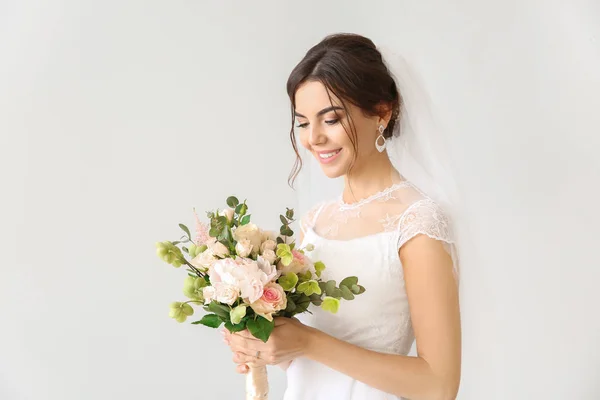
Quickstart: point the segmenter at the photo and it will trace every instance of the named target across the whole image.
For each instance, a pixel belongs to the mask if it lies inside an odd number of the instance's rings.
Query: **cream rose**
[[[250,305],[254,312],[272,322],[273,319],[273,314],[287,307],[287,298],[283,289],[281,286],[275,283],[269,283],[264,288],[263,295],[255,302]]]
[[[213,252],[210,248],[199,254],[191,260],[190,259],[190,264],[199,269],[203,270],[211,267],[217,260]]]
[[[272,250],[265,250],[261,256],[271,264],[274,264],[277,258],[277,257],[276,253]]]
[[[274,251],[277,247],[277,243],[274,241],[269,239],[269,240],[264,241],[261,245],[260,250],[261,248],[261,254],[263,254],[266,250],[270,250]]]
[[[272,231],[263,231],[261,235],[261,242],[264,242],[270,240],[275,242],[278,236],[278,235],[276,232]]]
[[[224,216],[226,217],[228,222],[231,222],[233,218],[235,210],[231,208],[226,208],[219,212],[219,215]]]
[[[230,254],[229,250],[226,246],[219,242],[214,242],[210,247],[210,248],[214,255],[220,257],[224,257]]]
[[[248,223],[248,224],[240,226],[233,232],[233,238],[238,242],[245,239],[250,241],[251,245],[253,246],[252,250],[252,254],[256,254],[259,252],[262,241],[262,233],[260,229],[256,225],[252,223]]]
[[[251,253],[253,246],[250,241],[250,240],[246,239],[242,239],[237,243],[235,248],[238,255],[238,256],[243,257],[248,257]]]

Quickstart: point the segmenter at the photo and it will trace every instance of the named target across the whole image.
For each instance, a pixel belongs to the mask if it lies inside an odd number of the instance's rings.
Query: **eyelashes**
[[[331,119],[333,120],[328,120],[324,121],[326,124],[331,126],[337,124],[339,121],[339,119]],[[296,125],[297,128],[304,128],[308,126],[308,123],[304,123]]]

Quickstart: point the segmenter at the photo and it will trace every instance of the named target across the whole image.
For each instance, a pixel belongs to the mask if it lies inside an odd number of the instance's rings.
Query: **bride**
[[[249,365],[279,365],[287,371],[286,400],[344,399],[375,400],[404,398],[413,399],[454,399],[458,393],[461,365],[461,337],[457,271],[453,231],[447,211],[393,165],[388,154],[390,140],[403,133],[400,128],[406,109],[403,97],[378,48],[367,38],[352,34],[330,35],[309,50],[292,72],[287,83],[294,121],[291,133],[292,143],[298,157],[292,180],[296,177],[302,165],[296,144],[296,133],[302,146],[316,158],[327,178],[343,177],[344,189],[338,197],[315,205],[300,221],[301,230],[300,243],[315,245],[310,258],[322,260],[327,266],[322,279],[338,281],[345,276],[357,276],[367,291],[354,301],[342,303],[338,313],[333,315],[311,305],[311,314],[299,315],[297,319],[278,318],[269,342],[263,343],[244,332],[223,335],[233,352],[238,372],[246,373]],[[416,342],[417,356],[408,356],[414,341]]]

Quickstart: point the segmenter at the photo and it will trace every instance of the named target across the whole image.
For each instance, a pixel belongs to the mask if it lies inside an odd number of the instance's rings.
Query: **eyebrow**
[[[341,111],[345,110],[341,107],[337,106],[330,106],[332,107],[328,107],[321,110],[317,113],[317,117],[327,113],[331,111],[337,110],[341,110]],[[296,117],[306,118],[308,118],[301,114],[296,111],[294,111]]]

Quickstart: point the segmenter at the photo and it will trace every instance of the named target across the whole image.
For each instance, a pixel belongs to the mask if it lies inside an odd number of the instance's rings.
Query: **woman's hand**
[[[265,343],[252,336],[248,330],[241,331],[233,334],[226,330],[223,331],[225,341],[230,347],[233,353],[233,360],[237,365],[237,372],[242,373],[248,372],[248,366],[254,366],[275,365],[290,361],[304,354],[310,342],[311,336],[313,329],[304,325],[294,318],[287,318],[279,317],[275,319],[275,327],[270,335],[269,340]]]

